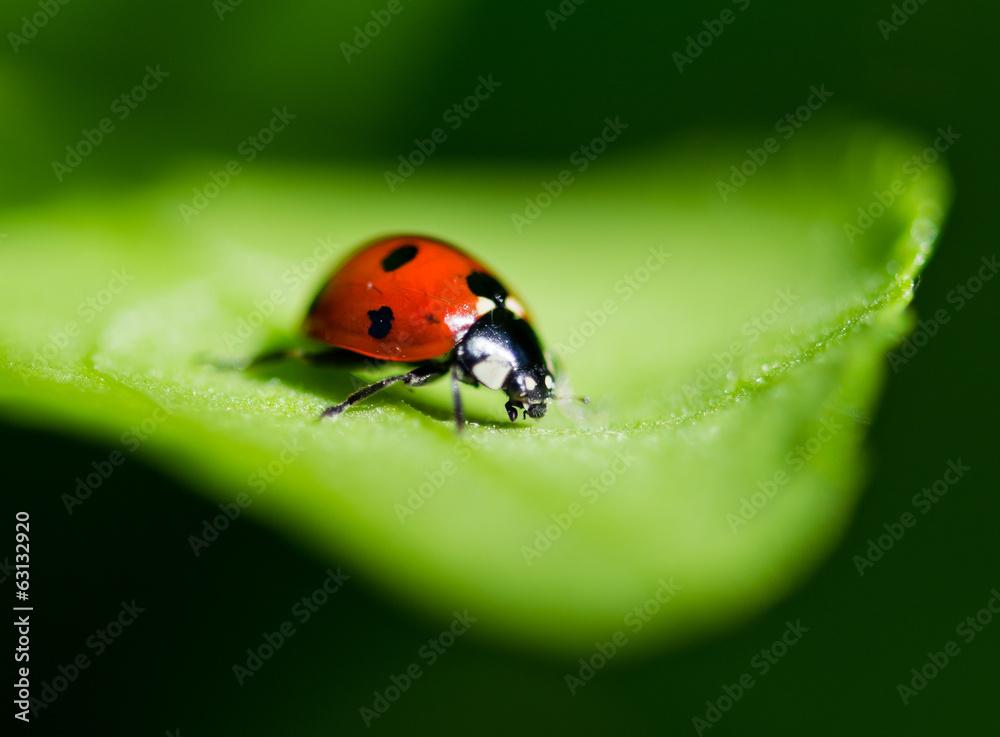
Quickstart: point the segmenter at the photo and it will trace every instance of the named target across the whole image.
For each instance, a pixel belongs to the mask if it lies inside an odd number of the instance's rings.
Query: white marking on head
[[[537,385],[536,381],[533,377],[529,376],[524,376],[524,386],[527,391],[531,391],[535,389]]]
[[[545,384],[548,389],[553,389],[555,385],[553,379],[551,375],[547,374],[545,378]]]
[[[486,297],[478,297],[476,305],[477,316],[481,317],[496,308],[496,303],[492,300]]]
[[[500,359],[491,357],[483,360],[473,366],[471,370],[476,379],[482,384],[488,388],[496,390],[501,389],[508,376],[512,370],[512,366],[508,363]]]
[[[519,317],[524,318],[526,312],[524,308],[517,299],[509,295],[505,300],[505,307],[510,311]]]

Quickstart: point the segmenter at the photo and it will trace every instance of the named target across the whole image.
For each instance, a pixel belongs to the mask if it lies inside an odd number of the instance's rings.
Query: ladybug
[[[313,362],[382,364],[387,362],[413,365],[412,370],[377,381],[354,392],[341,403],[325,409],[320,417],[334,416],[398,381],[416,387],[450,373],[456,425],[459,431],[465,425],[458,383],[504,391],[508,398],[505,407],[510,420],[516,421],[519,409],[525,417],[537,419],[545,415],[548,401],[554,398],[554,374],[523,306],[482,263],[448,242],[424,236],[396,235],[365,243],[336,269],[310,305],[303,325],[306,335],[334,347],[322,354],[297,356]]]

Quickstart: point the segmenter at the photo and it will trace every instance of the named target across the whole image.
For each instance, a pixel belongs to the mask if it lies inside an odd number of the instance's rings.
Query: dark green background
[[[111,197],[191,165],[205,172],[234,157],[236,144],[266,124],[272,108],[285,106],[299,117],[261,156],[261,163],[358,164],[360,175],[377,178],[439,124],[444,110],[470,93],[479,74],[491,74],[503,85],[424,165],[429,168],[454,160],[563,165],[568,155],[616,114],[631,127],[609,156],[639,152],[680,136],[705,138],[734,131],[754,147],[820,83],[835,93],[823,115],[875,119],[931,136],[940,125],[962,135],[947,155],[957,188],[953,210],[913,304],[920,317],[946,307],[953,319],[889,381],[870,435],[868,489],[845,541],[807,586],[744,628],[672,653],[615,660],[573,698],[562,680],[574,664],[463,637],[371,730],[394,734],[694,734],[691,719],[750,667],[750,659],[798,618],[811,630],[708,734],[996,734],[1000,625],[991,624],[905,708],[894,687],[954,635],[957,623],[983,606],[1000,580],[997,540],[996,321],[1000,285],[991,282],[959,312],[947,303],[948,292],[974,274],[982,257],[996,254],[998,14],[994,3],[928,1],[886,41],[876,24],[892,14],[892,3],[846,2],[830,6],[752,1],[744,12],[728,2],[647,4],[586,1],[553,32],[543,12],[558,4],[402,1],[404,10],[348,65],[338,46],[385,3],[240,4],[220,21],[209,0],[152,5],[73,0],[17,52],[0,43],[0,195],[8,210],[96,189]],[[421,621],[356,577],[246,685],[237,687],[230,668],[243,650],[288,617],[292,603],[321,582],[326,565],[252,520],[239,523],[199,559],[191,556],[184,537],[215,509],[138,459],[130,460],[71,518],[57,497],[113,448],[36,429],[3,426],[8,495],[33,514],[33,582],[38,593],[33,672],[44,678],[85,648],[85,639],[117,613],[119,600],[134,598],[148,610],[30,729],[52,734],[79,731],[130,734],[357,734],[366,731],[358,714],[447,622]],[[148,63],[171,75],[62,185],[49,164],[107,113],[111,101],[140,80]],[[859,578],[851,558],[911,506],[910,498],[958,457],[973,470],[872,569]],[[670,57],[729,6],[737,19],[681,74]],[[0,32],[17,32],[37,4],[17,1],[0,11]]]

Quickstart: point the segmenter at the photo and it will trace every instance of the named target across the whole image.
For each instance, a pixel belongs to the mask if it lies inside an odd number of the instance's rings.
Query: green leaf
[[[70,199],[7,215],[1,264],[0,399],[7,418],[101,438],[124,455],[157,463],[220,503],[238,504],[345,569],[440,617],[468,608],[480,632],[580,654],[618,630],[649,644],[682,640],[738,620],[772,602],[806,576],[836,542],[851,514],[863,471],[860,443],[887,367],[885,353],[908,329],[913,280],[928,256],[948,201],[948,180],[940,165],[914,166],[923,145],[877,128],[817,129],[788,142],[742,184],[729,167],[742,165],[749,135],[702,150],[690,145],[616,161],[607,153],[582,170],[570,160],[533,170],[426,162],[392,190],[373,170],[270,170],[254,164],[219,189],[211,182],[218,165],[176,176],[142,191]],[[334,421],[317,422],[317,414],[358,385],[349,374],[294,363],[252,372],[220,371],[204,359],[249,356],[269,346],[296,343],[301,314],[342,254],[372,236],[401,231],[430,233],[461,244],[491,265],[528,305],[537,328],[580,393],[594,400],[583,412],[571,402],[537,422],[507,422],[499,393],[464,389],[472,423],[461,437],[454,432],[446,386],[388,390]],[[224,530],[204,547],[202,523],[176,533],[204,557],[226,543]],[[68,493],[42,503],[87,514]],[[723,198],[719,179],[734,187]]]

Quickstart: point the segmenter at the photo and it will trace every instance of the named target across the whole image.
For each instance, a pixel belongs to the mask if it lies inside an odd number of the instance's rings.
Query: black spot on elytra
[[[367,313],[371,322],[368,332],[370,336],[376,339],[381,339],[386,337],[390,331],[392,326],[391,324],[394,318],[392,311],[388,306],[383,306],[376,310],[372,310]]]
[[[385,272],[390,272],[399,268],[413,260],[417,254],[418,250],[416,246],[412,244],[406,244],[395,249],[387,256],[382,261],[382,266]]]
[[[495,278],[488,274],[483,272],[473,272],[466,277],[467,283],[471,291],[478,297],[484,297],[492,300],[502,307],[505,306],[505,301],[508,295],[507,291]]]
[[[425,316],[427,323],[431,324],[440,323],[439,319],[434,315],[428,312]]]

